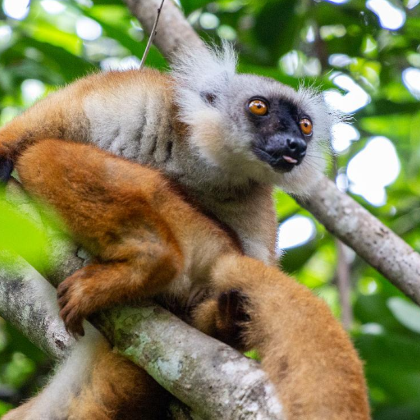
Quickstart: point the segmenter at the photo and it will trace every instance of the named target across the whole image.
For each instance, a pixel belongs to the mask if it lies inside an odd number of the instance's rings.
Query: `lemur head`
[[[325,167],[324,149],[328,143],[333,118],[320,94],[304,87],[297,91],[272,79],[253,75],[236,73],[236,57],[231,47],[225,44],[222,50],[184,51],[174,68],[173,73],[176,83],[176,97],[180,112],[180,118],[189,126],[191,142],[201,156],[239,181],[246,179],[266,183],[275,183],[288,192],[296,194],[304,194],[310,191],[320,177]]]

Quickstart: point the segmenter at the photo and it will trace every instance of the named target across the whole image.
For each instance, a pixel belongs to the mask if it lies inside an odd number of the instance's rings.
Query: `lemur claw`
[[[67,332],[71,334],[77,338],[79,336],[84,336],[83,321],[86,316],[81,309],[82,307],[81,302],[78,301],[75,295],[74,284],[74,279],[69,278],[60,284],[57,290],[58,303],[60,308],[60,317],[63,319]]]

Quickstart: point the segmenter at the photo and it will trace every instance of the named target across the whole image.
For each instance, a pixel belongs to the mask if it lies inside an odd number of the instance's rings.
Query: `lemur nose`
[[[302,157],[306,154],[307,145],[305,141],[301,139],[297,138],[288,138],[287,141],[287,145],[290,151],[297,154]]]

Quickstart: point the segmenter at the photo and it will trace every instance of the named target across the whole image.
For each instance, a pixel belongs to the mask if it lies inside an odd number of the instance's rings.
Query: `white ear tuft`
[[[208,89],[218,91],[235,75],[237,61],[237,57],[232,45],[228,42],[224,42],[221,47],[213,46],[208,46],[203,49],[194,49],[184,48],[179,51],[177,57],[173,60],[172,75],[175,79],[178,86],[192,91],[201,92]]]

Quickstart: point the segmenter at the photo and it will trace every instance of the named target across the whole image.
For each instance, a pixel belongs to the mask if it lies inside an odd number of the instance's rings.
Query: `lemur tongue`
[[[291,158],[293,157],[282,155],[284,156],[282,156],[285,161],[292,164],[296,164],[298,162],[297,159]]]

